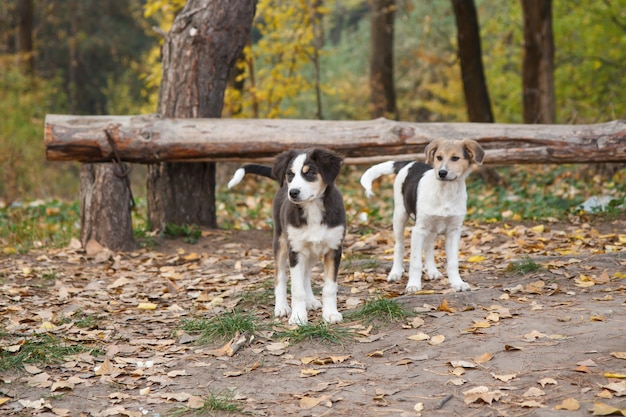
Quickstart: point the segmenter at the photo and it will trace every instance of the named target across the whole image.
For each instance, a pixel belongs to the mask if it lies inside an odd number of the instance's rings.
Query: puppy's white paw
[[[282,317],[290,315],[291,311],[290,305],[281,303],[276,303],[275,308],[275,317]]]
[[[466,291],[470,291],[471,289],[469,285],[470,284],[468,284],[462,280],[457,280],[459,281],[452,281],[450,282],[451,286],[454,290],[459,292]]]
[[[328,323],[335,323],[340,322],[344,319],[343,318],[341,313],[337,311],[334,311],[330,312],[324,312],[323,315],[323,319]]]
[[[431,268],[433,269],[428,269],[425,271],[428,278],[432,280],[437,280],[443,278],[443,274],[438,270],[435,268]]]
[[[395,282],[399,281],[402,277],[404,273],[404,269],[392,269],[389,274],[387,278],[388,283],[389,282]]]
[[[308,319],[307,315],[306,310],[303,312],[298,312],[294,310],[291,315],[288,321],[289,325],[298,325],[300,326],[305,325],[308,323]]]
[[[307,310],[316,310],[321,308],[322,306],[322,302],[314,298],[313,298],[306,301],[306,306]]]
[[[410,294],[421,290],[422,287],[421,284],[408,284],[405,290],[405,293]]]

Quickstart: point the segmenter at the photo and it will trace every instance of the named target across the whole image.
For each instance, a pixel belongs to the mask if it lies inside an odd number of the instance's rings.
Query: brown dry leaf
[[[626,395],[626,381],[622,381],[618,382],[615,382],[604,385],[602,385],[602,387],[611,391],[617,396],[622,396]]]
[[[584,373],[589,373],[591,372],[588,367],[583,365],[580,365],[574,369],[574,371]]]
[[[472,360],[478,364],[486,363],[486,362],[490,361],[493,357],[493,355],[487,352],[477,357],[472,358]]]
[[[491,312],[484,318],[487,320],[492,322],[496,322],[496,323],[500,321],[500,314],[497,312]]]
[[[524,286],[524,291],[525,293],[534,294],[541,294],[545,286],[545,282],[541,280],[539,280],[534,282],[530,283],[525,287]]]
[[[352,355],[334,355],[336,356],[318,357],[304,357],[300,359],[301,363],[307,365],[307,364],[322,365],[341,363],[350,358]]]
[[[542,408],[546,406],[535,400],[526,400],[528,401],[523,401],[520,405],[521,407],[528,408]]]
[[[204,407],[204,403],[205,403],[204,399],[198,396],[193,395],[191,396],[190,396],[187,402],[187,407],[191,409],[199,409]]]
[[[327,401],[330,397],[326,395],[326,396],[317,397],[313,397],[305,396],[301,398],[299,402],[300,408],[305,409],[310,409],[315,407],[321,403]]]
[[[626,352],[611,352],[611,356],[612,356],[619,359],[626,359]]]
[[[416,317],[409,322],[409,326],[412,328],[416,328],[420,327],[425,324],[425,322],[422,318],[418,317]]]
[[[521,347],[519,347],[511,345],[505,344],[504,348],[506,352],[507,351],[521,351],[524,349]]]
[[[500,380],[504,382],[507,382],[511,380],[516,378],[517,375],[515,374],[495,375],[497,374],[491,373],[491,376],[496,379]]]
[[[300,376],[305,378],[309,377],[316,376],[321,373],[325,372],[324,370],[314,369],[310,368],[306,368],[308,369],[302,369],[300,375]]]
[[[500,401],[498,400],[507,394],[499,390],[490,391],[486,386],[479,386],[467,391],[463,392],[464,396],[464,400],[465,404],[470,404],[481,400],[486,403],[490,405],[495,401]]]
[[[406,337],[408,338],[406,339],[417,341],[422,341],[429,340],[430,338],[430,336],[425,333],[421,332],[411,336]]]
[[[456,311],[448,305],[447,299],[444,299],[436,309],[437,311],[441,311],[446,312],[453,313]]]
[[[523,394],[521,395],[524,397],[536,397],[545,396],[545,392],[542,390],[536,387],[531,387]]]
[[[594,278],[583,274],[582,275],[581,273],[579,277],[574,279],[576,287],[577,286],[583,288],[587,288],[595,285],[595,283]]]
[[[592,415],[600,416],[604,416],[620,414],[623,416],[626,416],[626,409],[620,409],[616,407],[606,404],[598,402],[595,402],[592,409],[591,408]]]
[[[459,378],[454,378],[447,381],[446,384],[452,384],[450,385],[460,386],[466,383],[467,382],[465,379]]]
[[[213,356],[217,357],[230,356],[228,357],[233,356],[233,352],[231,347],[234,341],[234,338],[229,341],[224,345],[222,347],[207,351],[206,353]]]
[[[529,342],[531,342],[543,337],[547,337],[547,335],[535,330],[533,330],[533,331],[529,333],[524,335],[523,340]]]
[[[68,391],[74,389],[75,385],[76,384],[66,381],[58,381],[54,383],[53,383],[51,387],[51,391],[53,392],[62,391]]]
[[[538,382],[543,388],[544,386],[549,384],[552,385],[556,385],[558,384],[556,380],[552,378],[542,378],[544,379],[540,379]]]
[[[438,345],[444,342],[445,340],[445,336],[443,335],[436,335],[431,338],[428,343],[431,345]]]

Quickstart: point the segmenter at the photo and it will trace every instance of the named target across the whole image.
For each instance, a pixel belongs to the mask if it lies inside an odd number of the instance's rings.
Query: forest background
[[[0,4],[0,208],[35,199],[77,199],[79,166],[69,163],[45,162],[43,142],[43,121],[46,114],[139,114],[156,112],[161,71],[159,43],[185,0],[26,0],[13,0]],[[351,120],[369,119],[369,63],[371,52],[371,3],[360,0],[312,3],[305,0],[292,1],[259,0],[250,44],[245,50],[225,97],[224,117],[289,118]],[[626,117],[626,0],[572,0],[551,2],[555,50],[554,71],[556,122],[567,124],[598,123]],[[453,8],[450,0],[408,1],[396,1],[394,52],[394,84],[399,120],[421,122],[468,122],[458,55],[457,32]],[[495,123],[523,123],[522,93],[523,19],[520,1],[477,1],[483,64]],[[19,29],[29,25],[33,52],[21,53]],[[32,7],[32,22],[20,21],[20,7]]]

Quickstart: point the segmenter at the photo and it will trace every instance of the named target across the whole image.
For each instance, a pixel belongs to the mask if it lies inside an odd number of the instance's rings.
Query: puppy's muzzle
[[[440,169],[437,174],[438,174],[438,178],[443,180],[446,179],[448,175],[448,171],[444,169]]]
[[[289,196],[290,200],[294,201],[298,201],[300,194],[300,190],[298,189],[290,189],[289,192]]]

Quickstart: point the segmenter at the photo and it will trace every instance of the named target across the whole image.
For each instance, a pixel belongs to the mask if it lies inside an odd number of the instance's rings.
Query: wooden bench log
[[[116,149],[122,161],[140,163],[246,160],[272,157],[286,149],[322,146],[336,150],[349,158],[419,154],[431,140],[439,137],[477,140],[486,151],[485,161],[490,164],[626,162],[626,121],[620,120],[600,124],[580,125],[544,125],[465,123],[411,123],[379,119],[363,121],[335,121],[276,119],[175,119],[152,116],[91,116],[47,115],[45,122],[45,147],[47,160],[59,161],[102,162],[114,160]],[[106,128],[111,134],[115,149],[105,135]]]

